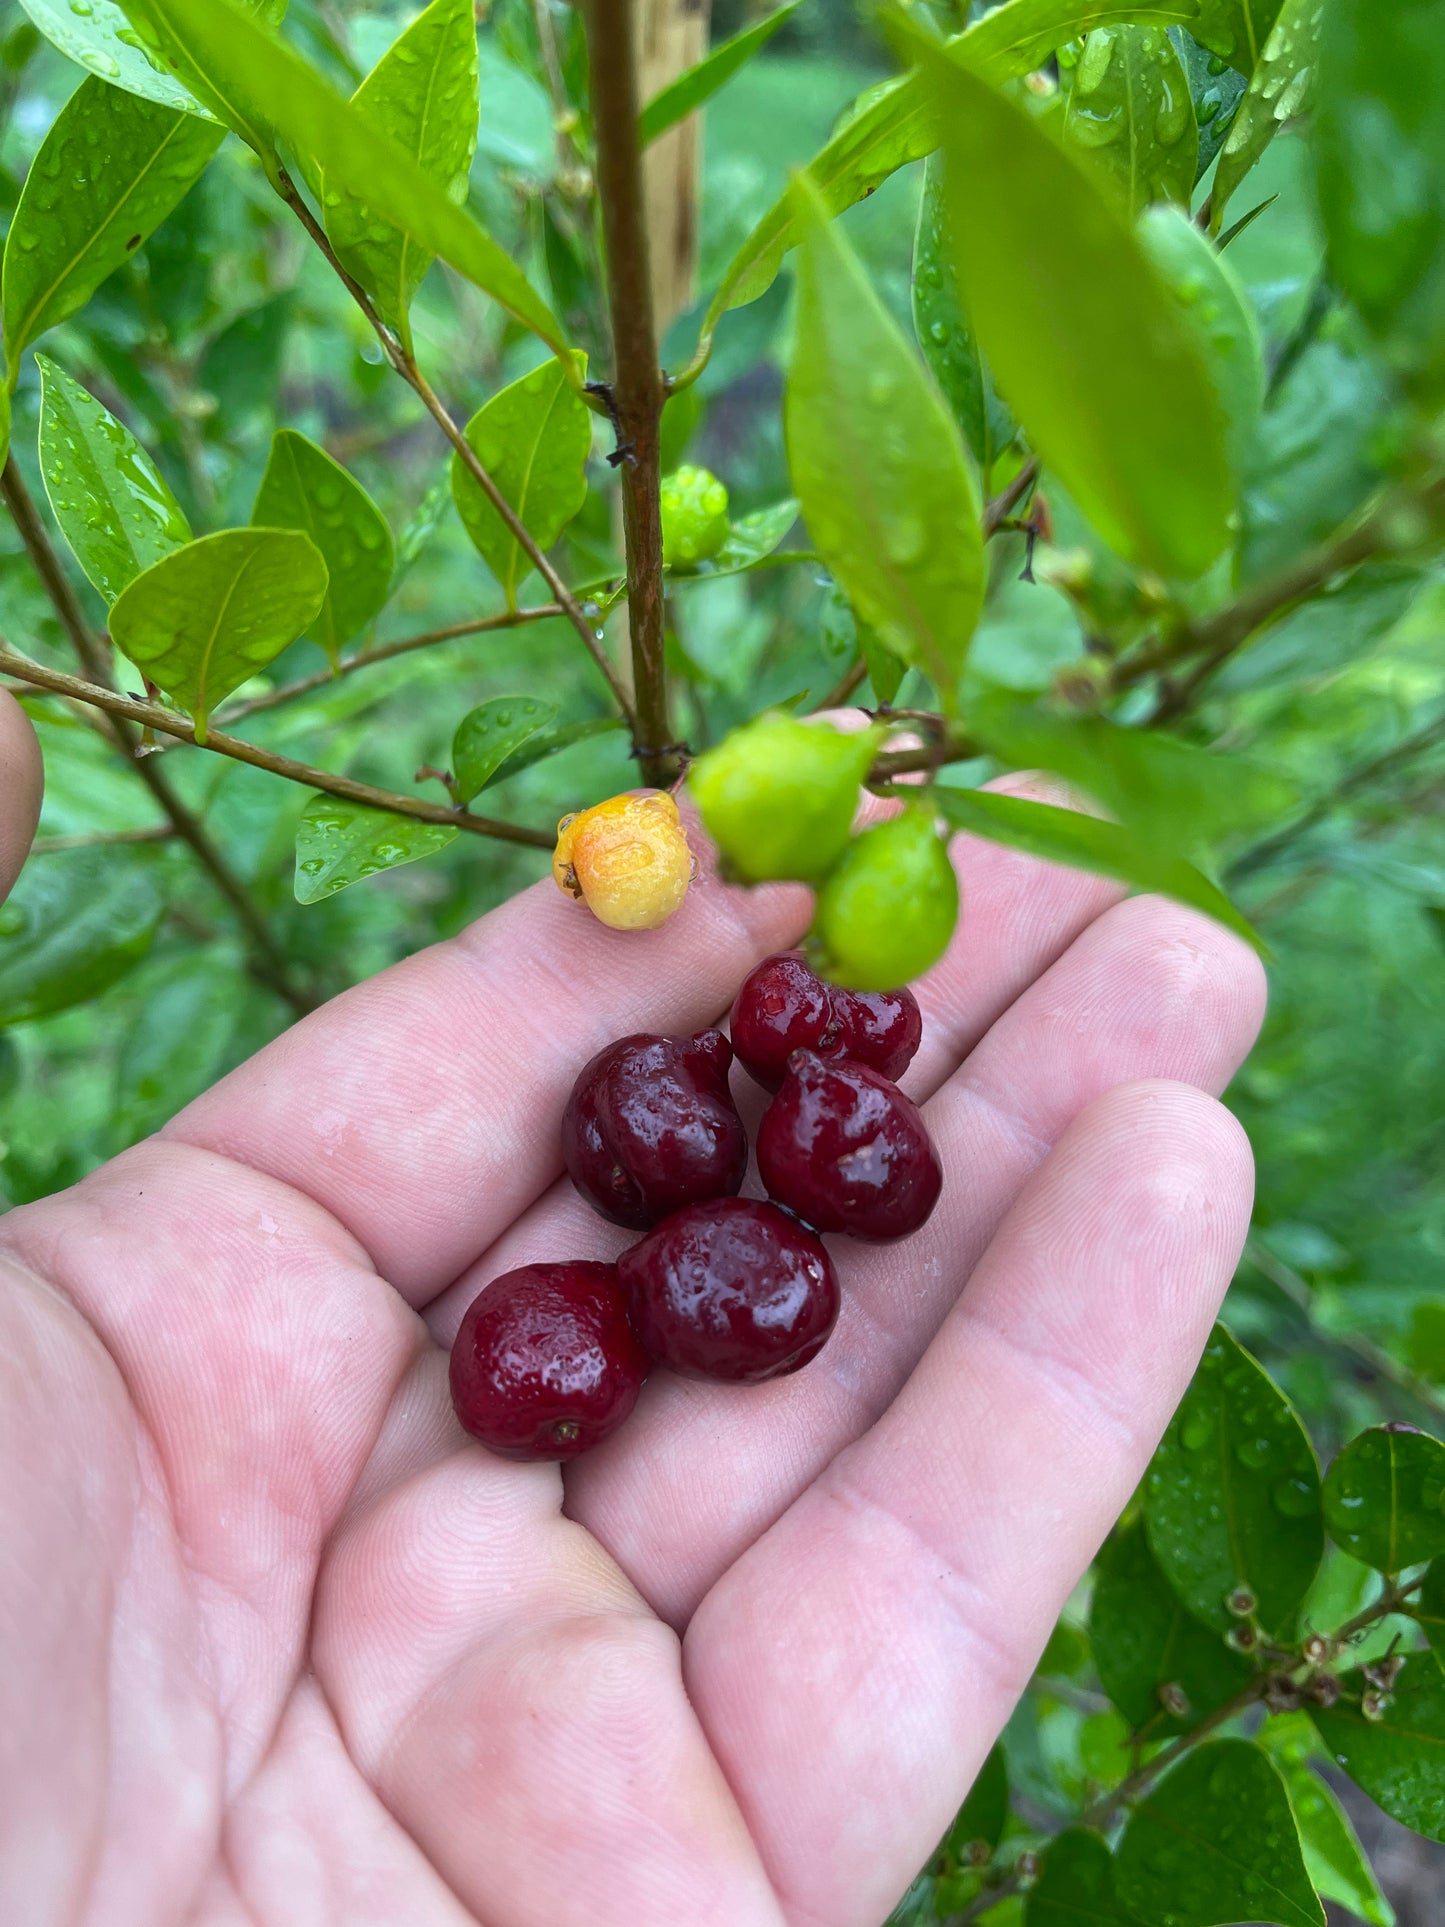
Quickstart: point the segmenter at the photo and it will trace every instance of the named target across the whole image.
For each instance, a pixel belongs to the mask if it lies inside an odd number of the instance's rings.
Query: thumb
[[[0,901],[7,895],[26,858],[38,822],[43,786],[43,768],[40,747],[28,717],[8,691],[0,689]]]

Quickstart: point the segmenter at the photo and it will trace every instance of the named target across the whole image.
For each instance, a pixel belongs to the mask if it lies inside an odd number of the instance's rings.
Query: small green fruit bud
[[[859,800],[859,786],[874,756],[881,732],[869,731],[846,735],[825,724],[804,724],[779,711],[767,712],[731,734],[692,764],[689,780],[703,823],[731,874],[748,883],[786,878],[814,882],[827,874],[846,847]]]
[[[706,469],[696,466],[682,466],[661,482],[661,508],[664,564],[672,568],[690,568],[716,554],[729,534],[728,495],[726,487]]]
[[[959,914],[959,890],[953,866],[927,807],[915,807],[858,835],[820,889],[808,948],[811,965],[825,977],[853,990],[878,991],[900,987],[929,970],[947,948]]]

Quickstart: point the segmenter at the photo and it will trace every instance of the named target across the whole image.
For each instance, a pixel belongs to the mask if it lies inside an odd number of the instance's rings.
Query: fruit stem
[[[654,319],[638,118],[637,78],[632,0],[589,0],[586,14],[590,88],[597,149],[597,169],[615,369],[607,398],[618,439],[613,463],[621,469],[631,645],[637,728],[633,748],[646,783],[666,788],[676,771],[678,748],[671,739],[664,643],[665,632],[660,491],[660,422],[668,391],[659,361]]]

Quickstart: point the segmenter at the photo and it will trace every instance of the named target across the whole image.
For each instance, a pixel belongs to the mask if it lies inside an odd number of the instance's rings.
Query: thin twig
[[[591,98],[597,145],[597,182],[603,234],[614,363],[613,380],[605,395],[619,442],[614,457],[621,469],[631,651],[636,710],[635,750],[645,782],[666,785],[677,774],[676,746],[672,743],[667,684],[660,487],[660,423],[667,392],[656,343],[640,141],[633,0],[590,0],[586,18]]]
[[[416,650],[475,634],[518,626],[562,614],[559,604],[549,603],[467,621],[394,641],[341,660],[334,668],[329,667],[220,711],[218,720],[232,725],[248,717],[281,706],[363,669]]]
[[[106,730],[130,766],[167,816],[177,836],[187,844],[237,916],[250,943],[252,972],[302,1016],[315,1007],[317,999],[297,981],[286,956],[245,885],[216,846],[195,812],[179,797],[168,776],[147,757],[138,755],[136,740],[119,712],[102,703],[95,706],[107,711]],[[31,561],[83,666],[93,681],[87,686],[108,694],[111,665],[107,649],[92,631],[11,453],[0,476],[0,488]]]
[[[441,806],[316,768],[213,729],[208,730],[203,748],[342,799],[425,822],[453,826],[472,833],[550,851],[556,839],[547,832]],[[100,709],[111,715],[151,728],[188,744],[195,744],[194,725],[189,718],[161,705],[125,695],[34,662],[0,642],[0,670],[27,684]]]
[[[820,710],[830,710],[846,705],[867,677],[868,671],[867,663],[861,657],[843,675],[816,707]]]
[[[526,528],[460,428],[423,375],[414,358],[378,314],[368,294],[340,262],[325,233],[285,168],[276,170],[275,187],[348,290],[373,329],[392,366],[412,388],[547,586],[603,675],[619,708],[635,734],[636,720],[627,691],[623,687],[593,625],[540,546]]]
[[[982,518],[982,528],[985,541],[991,538],[1033,487],[1038,477],[1041,467],[1037,457],[1029,459],[1008,484],[985,505]]]

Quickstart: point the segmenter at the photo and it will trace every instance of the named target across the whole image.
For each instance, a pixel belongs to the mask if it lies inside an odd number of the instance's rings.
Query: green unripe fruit
[[[945,952],[959,917],[959,891],[954,869],[927,807],[916,807],[858,834],[820,889],[807,948],[811,967],[838,984],[861,992],[900,988],[929,970]]]
[[[726,487],[705,468],[684,465],[663,479],[661,486],[661,508],[664,564],[673,568],[688,568],[715,555],[729,535],[728,494]]]
[[[771,711],[735,731],[693,763],[688,780],[705,827],[731,875],[751,884],[781,878],[815,882],[826,875],[846,848],[857,809],[859,787],[881,740],[876,729],[845,735],[825,724],[805,725],[780,711]]]

